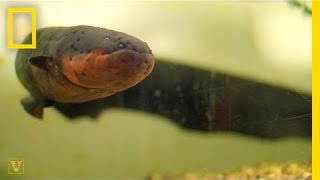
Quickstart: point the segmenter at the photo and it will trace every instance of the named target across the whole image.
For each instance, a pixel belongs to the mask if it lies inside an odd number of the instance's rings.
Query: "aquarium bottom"
[[[221,173],[208,173],[204,174],[200,173],[194,173],[174,174],[170,174],[154,173],[150,176],[149,180],[209,180],[312,180],[311,173],[311,164],[299,164],[293,163],[291,164],[287,164],[283,165],[277,164],[260,165],[255,167],[244,167],[240,169],[225,172]]]

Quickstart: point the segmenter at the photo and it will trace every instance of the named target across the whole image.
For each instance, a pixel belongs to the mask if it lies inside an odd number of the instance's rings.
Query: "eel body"
[[[129,89],[108,97],[95,100],[83,103],[57,103],[53,106],[71,121],[76,121],[82,117],[90,117],[94,120],[100,120],[100,115],[109,109],[116,108],[133,110],[163,116],[185,130],[190,130],[204,132],[236,132],[263,138],[298,137],[311,138],[312,121],[311,117],[312,113],[311,96],[307,94],[300,93],[277,87],[272,86],[254,81],[191,66],[175,63],[165,59],[156,59],[156,65],[151,73],[144,81]]]
[[[137,84],[150,74],[154,65],[154,58],[150,49],[146,43],[134,37],[124,33],[97,27],[87,26],[75,26],[71,27],[50,27],[37,30],[37,49],[19,49],[16,56],[15,65],[17,76],[21,83],[29,92],[31,96],[21,101],[26,111],[35,117],[42,118],[43,114],[43,108],[51,105],[56,102],[65,103],[81,103],[109,96],[121,91],[125,90]],[[25,38],[24,43],[31,43],[31,34]]]

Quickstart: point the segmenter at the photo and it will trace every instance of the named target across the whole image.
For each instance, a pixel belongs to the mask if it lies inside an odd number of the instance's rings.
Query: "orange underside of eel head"
[[[154,60],[153,55],[144,53],[140,53],[130,50],[120,50],[109,54],[98,51],[93,51],[89,53],[84,53],[76,55],[70,56],[64,56],[62,59],[62,71],[69,81],[77,85],[88,88],[107,88],[114,91],[121,91],[133,86],[142,81],[145,77],[149,75],[153,68],[154,64]]]

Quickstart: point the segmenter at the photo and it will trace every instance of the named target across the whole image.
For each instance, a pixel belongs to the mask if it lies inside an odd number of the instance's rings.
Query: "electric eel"
[[[23,107],[31,114],[39,118],[43,116],[43,107],[52,106],[70,121],[75,121],[81,117],[89,117],[93,120],[99,119],[102,112],[112,108],[129,109],[162,116],[170,120],[184,129],[202,132],[212,132],[229,131],[266,138],[275,138],[293,136],[311,138],[312,123],[311,119],[312,111],[311,95],[269,85],[250,80],[215,72],[211,70],[175,63],[170,59],[154,59],[151,51],[147,44],[133,37],[126,34],[109,30],[87,26],[45,28],[37,31],[37,49],[31,50],[20,49],[17,54],[16,61],[16,70],[19,79],[29,92],[31,96],[22,100]],[[31,43],[31,36],[28,36],[23,43]]]
[[[50,27],[37,30],[37,34],[36,49],[19,49],[16,56],[15,67],[17,76],[22,85],[28,90],[31,96],[21,100],[22,105],[27,112],[38,118],[43,118],[44,107],[50,106],[57,102],[62,103],[81,103],[110,96],[118,92],[123,91],[137,84],[147,77],[151,72],[155,62],[152,52],[146,43],[134,37],[124,33],[102,28],[80,25],[82,26],[62,27]],[[30,33],[23,42],[23,44],[30,44],[32,40]]]

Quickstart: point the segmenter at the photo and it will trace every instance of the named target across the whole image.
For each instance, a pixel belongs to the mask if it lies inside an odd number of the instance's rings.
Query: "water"
[[[44,120],[36,119],[28,115],[21,106],[20,100],[28,94],[18,81],[15,74],[13,61],[15,54],[15,50],[8,50],[2,43],[0,58],[0,101],[0,178],[62,178],[66,179],[77,178],[144,178],[154,172],[167,173],[202,172],[219,172],[246,166],[252,166],[263,163],[285,163],[290,162],[311,163],[311,144],[310,137],[302,133],[296,137],[291,134],[288,138],[283,135],[290,132],[275,128],[275,122],[281,122],[278,127],[284,127],[288,123],[292,129],[303,127],[299,124],[290,123],[299,120],[311,120],[310,113],[302,111],[299,105],[309,101],[311,83],[309,54],[300,54],[300,60],[286,66],[277,64],[261,52],[261,37],[254,30],[266,33],[270,31],[262,31],[259,23],[259,18],[273,17],[273,13],[281,14],[282,20],[300,18],[301,13],[287,7],[286,3],[255,4],[195,2],[184,3],[180,2],[169,3],[165,2],[140,2],[136,4],[129,2],[106,2],[100,1],[87,3],[85,1],[66,3],[56,2],[40,3],[32,2],[28,5],[38,6],[39,27],[49,26],[89,24],[121,31],[137,36],[148,43],[158,59],[164,62],[175,63],[198,69],[206,73],[200,75],[188,73],[196,83],[213,70],[209,80],[216,80],[211,89],[207,89],[199,82],[187,88],[189,94],[184,94],[183,99],[206,94],[205,103],[218,102],[219,97],[225,97],[236,90],[246,89],[240,93],[253,92],[251,109],[241,105],[241,112],[258,112],[265,107],[278,114],[267,113],[268,117],[262,121],[266,124],[252,121],[242,124],[248,132],[234,131],[205,132],[182,128],[184,122],[189,122],[191,115],[181,119],[181,124],[166,114],[146,112],[146,103],[152,97],[141,91],[139,95],[130,93],[140,88],[128,91],[128,96],[116,96],[111,102],[123,102],[124,106],[116,105],[104,110],[95,118],[80,116],[74,120],[65,116],[54,108],[46,108]],[[169,82],[179,75],[179,73],[170,73],[160,88],[152,92],[154,98],[160,98],[167,95],[169,100],[177,98],[184,90],[185,83],[175,83],[181,86],[165,86],[165,82]],[[257,96],[265,94],[273,95],[273,91],[262,88],[257,90],[244,87],[254,87],[258,83],[284,88],[290,93],[276,98],[264,98],[263,102],[269,106],[259,107]],[[7,173],[8,158],[25,158],[25,174],[12,176]],[[225,74],[248,79],[253,83],[241,88],[234,88],[223,79],[215,79],[218,74]],[[175,110],[179,113],[184,104],[176,105],[163,103],[154,103],[159,110]],[[267,129],[266,133],[277,133],[281,137],[276,139],[261,138],[256,132],[263,132]],[[308,28],[293,32],[292,37],[309,37]],[[208,130],[215,130],[214,117],[207,114],[209,121]],[[295,96],[285,105],[291,92],[302,94],[299,98]],[[285,57],[286,49],[280,50],[273,56]],[[272,50],[273,44],[263,43],[262,49]],[[293,115],[276,116],[288,110],[294,110]],[[297,27],[310,25],[306,17]],[[305,44],[304,38],[297,38],[296,45]],[[192,101],[193,107],[202,107],[200,101]],[[139,99],[128,104],[128,99],[120,99],[124,97]],[[307,45],[300,45],[299,48],[307,48],[302,52],[310,52]],[[170,96],[166,91],[176,92],[177,96]],[[281,35],[267,34],[280,40]],[[7,7],[14,6],[9,2],[5,2]],[[221,118],[220,125],[227,121]],[[301,132],[311,133],[304,128]],[[1,6],[1,11],[5,12],[5,8]],[[169,72],[176,72],[173,67]],[[276,22],[280,22],[281,18],[277,18]],[[232,120],[228,125],[234,125]],[[60,13],[55,13],[58,8]],[[224,103],[224,98],[219,99]],[[256,127],[262,128],[257,131]]]

